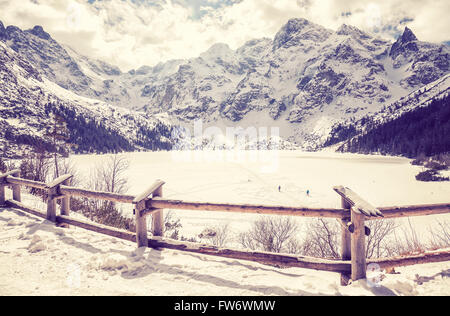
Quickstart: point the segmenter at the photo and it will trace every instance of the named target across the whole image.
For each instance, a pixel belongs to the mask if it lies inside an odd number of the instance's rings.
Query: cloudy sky
[[[449,0],[387,0],[383,1],[371,0],[19,0],[0,0],[0,19],[6,25],[17,25],[25,30],[39,24],[59,42],[69,45],[82,54],[101,59],[119,66],[124,72],[145,65],[152,65],[171,59],[196,57],[215,43],[224,42],[234,49],[251,39],[265,37],[272,38],[276,33],[291,17],[302,17],[334,30],[344,23],[352,25],[385,38],[395,39],[405,26],[411,27],[420,40],[435,42],[450,41]]]

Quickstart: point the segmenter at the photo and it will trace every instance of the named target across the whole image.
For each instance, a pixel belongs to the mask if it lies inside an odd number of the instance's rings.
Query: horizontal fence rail
[[[379,209],[383,214],[385,218],[394,218],[409,217],[424,216],[433,215],[446,214],[450,212],[450,203],[443,203],[445,204],[424,205],[406,206],[384,207]]]
[[[169,249],[257,262],[277,266],[306,268],[340,273],[342,285],[347,284],[349,280],[356,280],[366,278],[367,264],[375,263],[384,268],[450,260],[450,250],[436,251],[404,257],[367,260],[365,250],[365,238],[371,232],[365,225],[365,221],[416,216],[424,216],[450,213],[450,203],[427,205],[400,206],[376,208],[350,189],[342,186],[333,187],[341,198],[342,209],[274,206],[200,202],[193,202],[165,199],[163,197],[164,181],[158,180],[147,189],[137,196],[107,192],[102,192],[68,186],[72,175],[63,175],[48,184],[21,178],[19,169],[0,175],[0,205],[15,208],[62,225],[72,225],[88,230],[137,243],[137,247],[149,247],[159,249]],[[283,254],[220,248],[209,245],[177,241],[163,238],[164,226],[163,209],[262,214],[326,218],[334,218],[339,220],[342,226],[341,241],[341,260],[332,260]],[[70,197],[78,197],[130,204],[134,205],[136,233],[105,226],[93,222],[70,218]],[[28,207],[21,202],[20,185],[47,191],[47,213]],[[151,214],[153,238],[148,238],[147,218]],[[13,200],[6,200],[5,188],[10,186],[13,191]],[[57,200],[61,200],[60,215],[56,214]]]
[[[161,198],[153,198],[147,202],[147,207],[150,209],[154,208],[161,209],[177,209],[182,210],[205,211],[230,212],[235,213],[252,213],[257,214],[280,215],[294,216],[311,217],[342,218],[349,214],[346,209],[320,209],[297,207],[273,206],[250,205],[240,204],[225,204],[201,202],[190,202],[174,200],[169,200]]]
[[[109,192],[105,192],[95,191],[84,189],[66,186],[62,185],[60,189],[61,194],[70,196],[75,197],[88,198],[114,202],[130,204],[134,201],[134,196],[129,195],[119,194]]]
[[[46,189],[46,184],[41,182],[30,180],[18,178],[12,176],[8,176],[7,179],[7,183],[9,184],[13,184],[20,185],[37,189],[42,189],[42,190]]]

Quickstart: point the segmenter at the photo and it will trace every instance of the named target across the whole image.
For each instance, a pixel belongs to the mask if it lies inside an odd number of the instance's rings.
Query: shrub
[[[71,207],[72,211],[78,212],[92,221],[100,224],[117,228],[127,230],[131,232],[135,232],[136,231],[134,219],[130,218],[124,217],[121,212],[114,203],[105,201],[99,202],[87,199],[81,199],[71,198]]]
[[[441,163],[437,161],[432,161],[434,160],[427,162],[424,166],[427,168],[438,171],[445,170],[448,168],[445,163]]]
[[[367,221],[366,224],[369,228],[371,230],[371,234],[366,238],[366,258],[377,258],[388,257],[391,252],[392,254],[392,247],[391,238],[395,233],[399,226],[394,220],[389,220],[385,219],[383,220],[379,220]]]
[[[335,221],[319,218],[310,222],[307,227],[307,236],[302,248],[302,255],[313,257],[336,259],[340,258],[339,244],[339,240],[341,229],[339,225]]]
[[[169,238],[172,239],[177,240],[180,238],[180,234],[179,230],[183,227],[179,218],[175,218],[173,217],[173,213],[171,211],[167,211],[165,215],[164,222],[165,222],[164,229],[164,235]]]
[[[229,232],[230,232],[228,224],[222,224],[224,225],[219,225],[211,227],[206,228],[198,237],[202,240],[205,240],[213,245],[217,247],[224,247],[229,239]]]
[[[20,164],[20,176],[23,178],[35,181],[46,182],[48,178],[50,170],[51,163],[45,152],[36,152],[23,159]],[[47,192],[43,190],[33,188],[29,190],[31,194],[42,197],[44,199],[46,198]]]
[[[298,229],[297,224],[289,217],[263,217],[256,221],[250,231],[239,235],[239,239],[242,246],[253,250],[260,249],[269,252],[279,253],[286,247],[284,247],[287,241],[293,238]]]
[[[450,181],[450,179],[447,177],[442,177],[437,170],[427,170],[425,171],[420,173],[416,176],[416,180],[425,182],[444,181]]]
[[[421,166],[422,166],[430,159],[425,156],[426,155],[420,154],[416,159],[411,162],[412,165]]]
[[[71,198],[71,207],[73,211],[81,212],[86,217],[95,222],[105,225],[134,232],[135,228],[134,220],[123,216],[120,209],[116,203],[89,199],[79,199]],[[91,175],[87,185],[90,188],[99,191],[103,191],[117,193],[125,193],[127,180],[125,176],[125,172],[129,165],[127,160],[120,156],[114,155],[107,158],[105,162],[97,167]],[[63,171],[73,174],[77,174],[74,167],[68,160],[61,166]]]
[[[450,153],[442,153],[436,156],[436,158],[437,160],[443,164],[444,164],[448,167],[450,167]]]
[[[413,226],[411,222],[410,218],[407,218],[407,225],[405,224],[397,228],[401,228],[399,232],[394,231],[394,235],[392,239],[390,239],[386,249],[387,257],[407,256],[412,254],[423,253],[426,249],[426,245],[421,241],[417,232]]]
[[[439,221],[438,220],[437,225],[431,228],[430,226],[429,230],[431,234],[431,247],[433,250],[438,249],[442,249],[450,247],[450,221]]]

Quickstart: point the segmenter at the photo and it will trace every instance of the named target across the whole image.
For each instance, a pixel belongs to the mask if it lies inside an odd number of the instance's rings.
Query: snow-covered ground
[[[165,152],[124,154],[131,164],[127,174],[129,188],[128,193],[137,195],[146,190],[156,179],[165,180],[164,193],[165,198],[193,201],[317,207],[341,207],[340,197],[331,189],[337,185],[348,186],[377,207],[440,203],[447,203],[450,199],[450,182],[438,182],[428,183],[416,181],[415,176],[423,168],[411,165],[409,159],[396,157],[374,156],[326,152],[310,153],[298,151],[238,152]],[[236,235],[240,232],[247,230],[259,215],[248,214],[181,211],[173,211],[174,217],[180,218],[183,225],[181,232],[186,237],[198,236],[206,227],[224,224],[229,224],[229,229]],[[91,170],[107,161],[108,156],[99,156],[86,155],[73,157],[72,161],[82,177],[89,177]],[[428,238],[428,229],[439,220],[450,220],[450,215],[445,215],[411,218],[411,223],[423,240]],[[132,210],[124,205],[124,215],[132,216]],[[307,220],[303,218],[295,218],[302,227]],[[281,193],[277,190],[281,185]],[[305,194],[310,190],[310,195]]]
[[[280,269],[249,262],[173,251],[136,250],[135,244],[72,227],[68,229],[58,228],[52,224],[11,209],[0,209],[0,295],[45,295],[309,295],[450,295],[450,262],[414,266],[396,269],[398,274],[387,274],[376,284],[359,281],[347,287],[340,287],[339,274],[294,268]],[[168,198],[201,201],[320,207],[340,207],[340,198],[331,188],[336,185],[346,185],[377,206],[405,205],[449,202],[450,182],[426,183],[416,181],[414,177],[422,167],[411,166],[408,159],[390,157],[327,153],[308,153],[292,151],[260,154],[227,152],[223,153],[134,153],[125,155],[131,164],[127,174],[130,194],[138,194],[158,179],[166,181],[164,196]],[[181,234],[187,237],[198,236],[207,226],[228,224],[233,236],[248,229],[260,215],[181,211],[173,211],[183,224]],[[72,156],[73,164],[85,180],[96,165],[104,164],[108,156],[91,156]],[[419,239],[426,240],[428,229],[439,220],[449,221],[449,215],[412,218],[412,223],[419,233]],[[23,198],[25,204],[45,210],[45,205],[24,193]],[[236,246],[238,241],[231,239],[228,246]],[[124,208],[124,214],[132,215],[130,209]],[[299,224],[305,223],[306,219],[298,218]]]
[[[450,262],[414,266],[396,269],[397,274],[384,274],[380,283],[369,283],[364,280],[356,282],[347,287],[339,286],[339,274],[294,268],[280,269],[249,262],[166,250],[136,249],[135,244],[73,227],[69,229],[57,228],[53,224],[12,209],[0,209],[0,295],[192,295],[199,296],[286,295],[450,295]]]

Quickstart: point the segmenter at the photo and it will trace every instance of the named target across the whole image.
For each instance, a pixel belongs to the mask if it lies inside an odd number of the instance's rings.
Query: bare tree
[[[250,232],[242,232],[244,233],[240,233],[238,237],[239,241],[239,242],[243,248],[253,250],[257,250],[259,245],[258,244],[253,238]]]
[[[126,190],[126,185],[127,181],[125,177],[125,173],[129,165],[128,161],[123,157],[116,156],[109,157],[105,163],[94,170],[89,178],[88,187],[98,191],[104,191],[118,193],[124,193]],[[73,202],[72,206],[74,211],[81,211],[85,216],[98,223],[128,230],[135,231],[135,225],[133,219],[127,218],[122,215],[116,204],[112,202],[92,200],[93,199],[79,199]]]
[[[22,160],[20,165],[21,177],[30,180],[42,182],[46,182],[50,172],[50,168],[51,164],[50,160],[43,149],[35,152],[30,153],[27,157]],[[45,198],[46,192],[38,189],[32,188],[30,191],[31,194],[40,196]]]
[[[388,252],[388,256],[400,256],[409,255],[415,253],[419,253],[424,252],[426,248],[424,244],[420,240],[409,218],[407,219],[408,225],[402,227],[400,235],[395,230],[394,235],[389,247],[385,250]]]
[[[194,237],[186,237],[180,234],[180,230],[182,227],[181,220],[178,218],[174,216],[172,211],[169,211],[165,213],[164,221],[165,223],[164,232],[164,236],[170,238],[170,239],[179,240],[185,242],[190,242],[195,243],[200,242]]]
[[[181,220],[178,218],[174,218],[173,213],[172,211],[169,211],[165,213],[164,222],[164,235],[169,238],[171,239],[178,240],[180,237],[180,230],[182,227]]]
[[[98,175],[101,181],[102,190],[109,192],[116,193],[124,193],[127,189],[127,181],[125,177],[125,173],[129,167],[129,161],[125,157],[116,155],[108,157],[107,161],[98,169]]]
[[[67,155],[69,150],[67,142],[69,138],[69,131],[67,127],[67,124],[62,116],[55,114],[51,114],[51,124],[48,125],[47,130],[44,136],[49,140],[53,147],[53,155],[55,172],[55,176],[57,177],[61,176],[59,168],[58,155],[59,154]]]
[[[430,226],[429,231],[431,235],[430,246],[430,247],[435,250],[450,247],[450,221],[437,221],[437,225],[436,226],[432,228]]]
[[[306,256],[325,258],[340,258],[339,244],[340,230],[340,226],[334,221],[320,218],[310,222],[307,227],[307,236],[301,248],[302,254]]]
[[[294,238],[291,238],[287,241],[286,246],[287,253],[292,254],[303,254],[307,252],[307,251],[305,248],[306,244],[298,239],[293,237]]]
[[[218,225],[206,228],[198,237],[202,240],[205,240],[210,243],[217,247],[224,247],[229,239],[229,224],[221,224],[223,225]]]
[[[390,237],[395,234],[395,230],[400,226],[396,224],[395,220],[375,220],[366,222],[371,231],[370,235],[366,238],[366,258],[379,258],[388,256],[392,247],[392,245]]]
[[[87,187],[91,188],[97,191],[102,191],[116,193],[125,193],[127,189],[127,181],[125,174],[129,167],[129,161],[125,157],[116,155],[110,156],[107,157],[106,161],[99,165],[93,170],[88,178],[88,183],[86,183]],[[98,208],[101,204],[106,203],[101,201],[94,201],[91,203],[96,203]],[[108,203],[114,205],[114,202],[106,202]]]
[[[342,256],[340,254],[341,248],[340,244],[341,232],[342,229],[346,229],[336,222],[332,220],[320,218],[312,221],[306,226],[306,237],[303,241],[291,238],[288,242],[287,247],[288,253],[298,254],[306,256],[323,258],[338,259]],[[394,232],[396,225],[393,220],[385,220],[383,221],[376,221],[368,222],[368,225],[371,230],[371,234],[366,240],[366,252],[368,258],[378,258],[389,254],[388,248],[390,247],[389,238]]]
[[[292,238],[298,230],[298,225],[289,217],[283,217],[280,216],[276,217],[262,217],[254,223],[252,229],[248,232],[239,234],[239,240],[242,246],[253,250],[260,249],[270,252],[280,253],[288,240]]]
[[[68,174],[72,175],[72,177],[69,181],[69,185],[72,186],[76,186],[80,184],[80,177],[76,167],[74,163],[69,159],[64,159],[59,162],[59,171],[61,175]],[[54,170],[54,176],[56,179],[56,170]]]

